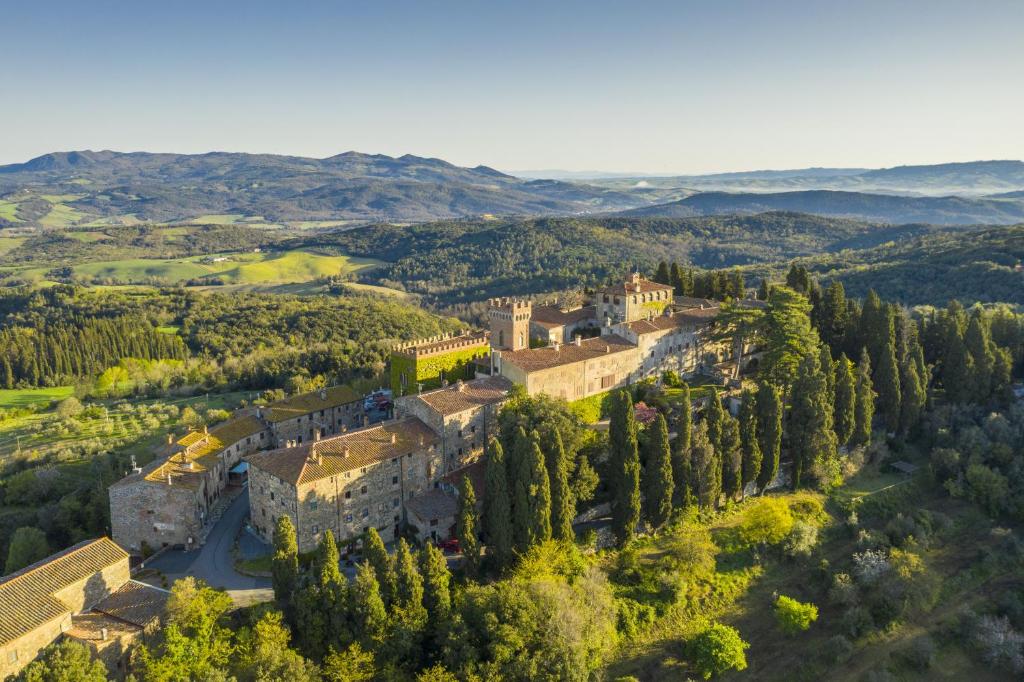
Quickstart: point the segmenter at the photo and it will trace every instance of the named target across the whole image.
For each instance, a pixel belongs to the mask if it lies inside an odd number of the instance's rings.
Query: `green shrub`
[[[700,675],[706,680],[732,669],[743,670],[747,667],[745,651],[750,645],[742,639],[737,629],[721,624],[715,623],[691,640],[687,647],[687,655]]]
[[[781,629],[788,634],[795,634],[808,630],[810,626],[818,617],[818,607],[811,603],[803,603],[783,595],[778,597],[775,604],[775,615]]]

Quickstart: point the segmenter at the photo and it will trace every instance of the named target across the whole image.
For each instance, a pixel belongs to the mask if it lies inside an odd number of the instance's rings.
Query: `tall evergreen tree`
[[[627,544],[633,537],[641,514],[640,477],[640,466],[637,439],[637,429],[632,398],[627,390],[621,390],[615,397],[609,427],[609,437],[612,496],[611,504],[613,532],[620,545]]]
[[[423,604],[427,613],[427,628],[435,643],[442,644],[444,631],[450,618],[452,605],[451,598],[451,576],[445,556],[437,547],[430,543],[426,543],[420,552],[419,560],[421,573],[423,580]]]
[[[706,423],[702,421],[694,427],[691,449],[692,475],[692,485],[696,501],[700,508],[704,509],[717,507],[722,485],[721,477],[722,469],[721,463],[708,437]]]
[[[371,526],[366,533],[363,552],[365,558],[373,569],[381,598],[384,603],[385,607],[390,607],[396,599],[396,577],[394,563],[375,527]]]
[[[507,471],[508,467],[502,446],[496,439],[491,439],[488,446],[485,473],[485,490],[483,522],[486,532],[488,555],[493,557],[498,569],[508,565],[512,557],[513,535],[511,507],[511,493],[508,482]]]
[[[681,388],[679,416],[675,424],[676,437],[672,444],[672,466],[674,487],[673,492],[673,506],[678,507],[684,507],[689,504],[691,494],[690,467],[690,449],[692,429],[692,406],[689,387],[684,381]]]
[[[762,462],[757,479],[757,487],[762,494],[778,473],[782,439],[784,407],[780,390],[775,386],[767,382],[761,382],[758,387],[756,402],[757,418],[757,431],[760,449],[762,454]]]
[[[654,281],[663,284],[671,284],[671,279],[668,266],[665,261],[661,261],[654,276]]]
[[[572,523],[575,513],[575,502],[568,478],[569,462],[564,447],[561,435],[557,429],[553,429],[553,435],[551,439],[550,454],[548,458],[548,469],[550,485],[551,507],[551,536],[556,539],[570,541],[575,539]]]
[[[794,487],[800,486],[806,473],[815,467],[822,473],[823,483],[829,484],[831,480],[831,471],[837,460],[836,437],[832,426],[833,406],[827,399],[827,382],[816,355],[808,355],[801,364],[794,384],[789,426],[791,430],[789,439],[794,463],[793,482]]]
[[[741,489],[744,494],[748,485],[758,479],[762,465],[762,453],[759,440],[756,395],[754,391],[748,389],[743,392],[739,420],[739,424],[742,458],[742,472]]]
[[[289,516],[284,514],[278,518],[273,535],[272,582],[275,599],[282,604],[290,603],[297,586],[299,574],[297,541],[295,528]]]
[[[387,623],[387,614],[374,569],[369,563],[364,561],[358,565],[352,587],[352,610],[354,630],[360,637],[366,648],[375,647],[380,638],[384,635]]]
[[[757,295],[757,299],[761,301],[767,301],[769,297],[771,288],[770,284],[766,278],[762,278],[759,286]]]
[[[893,319],[889,307],[881,301],[876,292],[872,289],[868,293],[864,301],[860,318],[861,336],[864,344],[868,351],[873,367],[879,367],[881,362],[881,355],[894,336]]]
[[[722,434],[726,417],[725,411],[723,407],[721,399],[716,392],[712,392],[712,395],[708,398],[708,402],[704,417],[705,421],[709,440],[720,456],[722,445]]]
[[[857,369],[855,389],[855,415],[853,432],[849,442],[853,446],[868,446],[871,440],[875,395],[872,383],[870,357],[866,348],[861,351],[861,357]]]
[[[811,353],[816,353],[818,348],[818,335],[811,325],[809,315],[811,307],[807,300],[790,288],[778,286],[772,289],[765,312],[764,354],[760,373],[763,379],[781,387],[789,386],[803,357]]]
[[[474,577],[479,573],[481,557],[480,546],[478,537],[479,519],[477,514],[475,493],[470,477],[466,475],[461,478],[459,491],[457,513],[456,534],[463,557],[463,567],[467,576]]]
[[[908,354],[903,357],[900,365],[901,381],[901,399],[899,423],[899,430],[905,434],[910,433],[918,424],[927,399],[926,392],[918,374],[917,365],[912,355]]]
[[[682,270],[677,262],[672,262],[670,270],[670,283],[673,287],[675,296],[680,296],[684,295],[683,274]]]
[[[899,368],[895,353],[894,340],[890,337],[881,347],[879,351],[880,362],[872,378],[873,384],[878,394],[876,407],[885,421],[888,431],[895,432],[899,427],[902,398],[901,394]]]
[[[971,387],[969,394],[970,399],[975,402],[983,403],[988,400],[992,392],[992,382],[995,359],[994,345],[991,341],[989,326],[983,316],[980,307],[971,314],[964,336],[964,344],[973,361],[973,369]]]
[[[835,366],[835,387],[834,428],[839,446],[846,445],[852,436],[855,424],[856,384],[853,365],[843,352]]]
[[[551,538],[551,491],[543,454],[535,437],[527,437],[524,431],[520,426],[515,449],[516,454],[513,505],[513,534],[516,549],[521,553],[527,552],[530,548]]]
[[[825,292],[822,305],[823,309],[822,319],[819,328],[819,333],[823,341],[828,344],[834,353],[838,353],[842,348],[845,340],[847,327],[849,320],[849,312],[843,284],[839,280],[835,280],[830,283]]]
[[[730,500],[738,497],[742,489],[742,457],[740,429],[738,420],[726,412],[722,424],[719,458],[723,466],[722,483],[723,492]]]
[[[423,596],[424,592],[423,581],[409,546],[405,539],[401,538],[398,542],[394,559],[396,582],[396,589],[395,606],[402,609],[413,610],[423,607]]]
[[[666,419],[659,413],[652,424],[648,428],[648,437],[645,443],[645,466],[643,472],[644,494],[644,510],[646,519],[652,528],[658,529],[668,521],[671,514],[674,483]]]

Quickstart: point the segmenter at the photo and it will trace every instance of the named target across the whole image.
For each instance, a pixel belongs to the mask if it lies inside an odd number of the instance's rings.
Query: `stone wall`
[[[365,416],[362,399],[341,405],[312,412],[292,419],[271,423],[270,427],[274,440],[265,447],[282,447],[286,441],[293,440],[298,444],[307,443],[314,440],[315,432],[319,430],[321,438],[339,434],[343,431],[363,427]]]
[[[130,553],[141,553],[143,541],[155,550],[167,545],[185,545],[190,537],[197,541],[202,525],[202,514],[207,509],[201,492],[181,485],[169,485],[146,480],[140,477],[136,480],[115,485],[109,488],[111,515],[111,538]]]
[[[16,674],[33,660],[41,650],[52,643],[71,627],[72,622],[71,613],[69,612],[27,633],[18,639],[0,647],[0,679],[5,679],[9,676]]]
[[[525,386],[530,396],[544,393],[550,396],[571,401],[577,400],[625,386],[633,380],[633,375],[639,364],[638,350],[631,349],[582,361],[534,371],[528,373],[510,363],[502,363],[501,374],[515,383]]]

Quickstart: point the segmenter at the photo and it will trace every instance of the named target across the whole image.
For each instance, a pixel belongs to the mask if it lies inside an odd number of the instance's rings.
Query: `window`
[[[462,429],[458,429],[457,434],[458,437],[461,438],[463,437],[463,431]]]
[[[318,500],[314,500],[309,503],[309,508],[314,511],[317,510],[318,506]]]
[[[398,508],[400,505],[400,499],[398,498],[394,498],[392,502],[393,509],[394,508]]]
[[[366,485],[363,485],[360,490],[361,494],[366,494],[368,489]]]
[[[367,518],[369,514],[369,510],[368,508],[364,508],[361,513],[362,518]]]
[[[346,490],[344,496],[345,499],[351,499],[351,492],[350,490]]]
[[[392,484],[395,485],[399,483],[399,478],[397,475],[392,477]]]
[[[345,522],[350,524],[353,520],[353,515],[348,513],[345,517]]]
[[[265,519],[266,515],[266,510],[264,507],[263,509],[261,509],[262,515]]]
[[[472,425],[470,429],[471,431],[471,433],[476,433],[476,425]]]
[[[271,490],[270,497],[271,501],[274,501],[275,499],[275,493],[272,491]]]
[[[436,527],[438,524],[438,520],[436,519],[431,519],[429,523],[430,526],[432,527]]]
[[[315,524],[312,527],[312,532],[315,534],[319,532],[319,526]]]

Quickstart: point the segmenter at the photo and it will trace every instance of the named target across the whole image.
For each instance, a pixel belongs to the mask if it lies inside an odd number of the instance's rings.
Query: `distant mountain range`
[[[138,152],[74,151],[47,154],[23,163],[0,166],[0,227],[52,229],[145,223],[223,223],[328,227],[381,222],[405,223],[493,216],[534,216],[607,214],[627,210],[627,215],[680,217],[782,210],[894,223],[927,222],[939,224],[1006,223],[1024,220],[1024,164],[1019,161],[989,161],[880,169],[813,168],[792,170],[767,170],[699,176],[624,178],[611,174],[581,182],[557,178],[524,179],[485,166],[461,167],[439,159],[408,155],[397,157],[349,152],[322,159],[277,155],[215,152],[193,155]]]
[[[20,164],[0,166],[0,203],[1,218],[8,226],[17,224],[54,226],[60,216],[80,225],[95,220],[124,223],[185,221],[208,215],[231,215],[270,222],[337,220],[364,221],[416,221],[497,214],[572,214],[630,207],[644,201],[636,195],[609,189],[549,180],[523,180],[483,166],[466,169],[441,160],[407,155],[398,158],[350,152],[323,159],[272,155],[216,152],[198,155],[80,151],[51,153]]]
[[[708,192],[696,194],[677,201],[623,211],[619,215],[635,217],[682,217],[735,214],[754,214],[769,211],[788,211],[889,223],[926,223],[940,225],[994,224],[1010,224],[1024,221],[1024,200],[1013,198],[920,197],[823,190],[811,190],[776,193],[742,193]]]
[[[638,186],[661,189],[685,189],[693,191],[769,192],[811,189],[823,189],[930,196],[949,195],[977,196],[1024,189],[1024,161],[1002,160],[872,169],[813,168],[790,170],[773,170],[666,177],[622,176],[589,178],[590,183],[616,189],[627,189]]]

